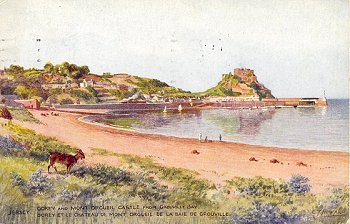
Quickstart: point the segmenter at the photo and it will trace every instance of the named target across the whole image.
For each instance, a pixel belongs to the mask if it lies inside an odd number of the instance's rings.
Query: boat
[[[167,113],[167,107],[165,105],[163,112],[163,113]]]
[[[181,112],[182,111],[182,107],[181,103],[178,107],[178,111]]]

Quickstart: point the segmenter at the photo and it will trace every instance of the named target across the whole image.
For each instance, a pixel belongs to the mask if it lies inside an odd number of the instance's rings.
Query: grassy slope
[[[234,78],[232,74],[225,74],[227,75],[223,75],[222,79],[220,80],[216,86],[209,89],[205,91],[200,93],[200,95],[209,96],[240,96],[241,94],[237,92],[233,92],[229,87],[238,83],[239,82],[238,79]]]
[[[223,74],[222,78],[215,87],[213,87],[203,92],[198,93],[195,95],[210,96],[240,96],[241,94],[242,93],[236,92],[231,91],[232,86],[236,85],[240,81],[238,79],[234,77],[231,73],[228,74]],[[271,92],[260,89],[260,85],[259,85],[255,83],[247,83],[241,82],[247,85],[250,89],[250,94],[248,95],[253,95],[254,92],[258,94],[261,98],[274,98],[271,94]]]
[[[167,83],[159,81],[160,80],[149,78],[144,78],[136,76],[133,76],[135,80],[136,81],[130,80],[128,82],[133,85],[141,91],[142,93],[147,94],[161,94],[167,97],[178,97],[189,96],[192,94],[188,91],[185,91],[181,89],[170,86]]]
[[[20,186],[15,186],[9,181],[13,172],[14,172],[30,184],[30,176],[35,171],[39,169],[46,169],[47,163],[43,157],[39,156],[33,156],[20,150],[14,150],[9,152],[0,150],[0,151],[4,155],[0,156],[0,171],[2,195],[2,202],[10,202],[8,203],[0,203],[3,212],[0,212],[0,221],[6,219],[6,215],[4,212],[8,210],[7,204],[31,204],[31,206],[47,204],[52,205],[71,203],[67,201],[63,201],[65,192],[71,194],[79,195],[73,201],[79,204],[86,203],[83,192],[95,192],[90,197],[94,205],[102,204],[111,204],[115,205],[126,204],[148,205],[173,204],[179,204],[183,205],[192,204],[210,209],[215,205],[205,198],[205,193],[201,197],[189,198],[188,194],[194,195],[198,194],[198,189],[192,189],[187,186],[183,189],[185,185],[184,181],[188,180],[194,186],[198,181],[198,185],[206,187],[207,185],[203,185],[201,180],[197,180],[184,171],[170,168],[163,168],[154,164],[151,160],[123,155],[117,157],[126,163],[124,164],[133,165],[129,161],[135,161],[135,165],[148,164],[144,169],[135,170],[127,167],[116,168],[100,165],[93,167],[74,167],[74,175],[65,176],[52,174],[48,180],[52,185],[52,188],[39,194],[28,195]],[[23,143],[29,143],[29,147],[44,154],[43,148],[51,149],[54,148],[58,151],[66,151],[68,147],[54,139],[35,134],[30,130],[14,125],[10,125],[10,129],[14,138]],[[161,171],[163,178],[179,184],[177,188],[173,190],[162,184],[150,172],[156,172]],[[22,216],[21,224],[39,220],[29,216]],[[169,222],[174,219],[170,217],[159,218],[160,223]],[[215,223],[218,221],[203,217],[199,217],[198,220],[207,220],[206,223]],[[135,218],[126,217],[123,223],[130,223],[140,218]],[[182,223],[190,222],[190,220],[180,217],[175,220],[183,219]],[[99,154],[112,155],[100,150]],[[104,221],[110,220],[112,217],[107,217]],[[58,169],[64,169],[64,166]],[[116,182],[112,180],[120,180]]]
[[[8,108],[14,120],[15,119],[20,121],[29,122],[40,123],[40,121],[33,116],[28,110],[20,108],[10,107]]]
[[[29,153],[25,150],[4,148],[0,144],[0,188],[1,192],[0,209],[0,222],[9,221],[7,214],[10,205],[22,204],[31,207],[38,205],[80,204],[111,205],[129,204],[134,205],[153,205],[157,206],[161,204],[196,205],[197,207],[193,211],[200,212],[204,211],[229,212],[234,220],[252,221],[258,217],[260,213],[274,214],[284,220],[291,220],[300,216],[307,217],[312,216],[312,212],[318,209],[341,208],[348,208],[349,195],[346,189],[332,189],[323,195],[312,195],[308,191],[297,193],[288,188],[289,182],[259,177],[253,178],[236,178],[230,181],[224,186],[215,186],[207,180],[200,179],[197,173],[189,170],[167,167],[158,164],[149,158],[114,153],[103,149],[92,149],[93,153],[100,156],[114,157],[121,162],[121,166],[115,167],[100,165],[93,167],[85,167],[75,166],[73,174],[69,175],[53,174],[48,177],[44,173],[43,175],[52,186],[47,190],[43,190],[38,193],[28,194],[28,187],[13,184],[12,173],[15,173],[23,179],[27,186],[33,186],[31,174],[39,169],[47,169],[47,153],[52,150],[66,152],[71,152],[75,149],[52,138],[47,137],[16,125],[10,125],[10,130],[14,139],[28,147],[34,154]],[[129,223],[142,221],[146,223],[217,223],[225,220],[203,216],[194,218],[182,217],[165,217],[153,219],[134,217],[126,217],[118,219],[109,216],[99,218],[100,222]],[[33,215],[20,216],[19,220],[13,220],[10,222],[21,223],[36,223],[40,221],[47,224],[47,220],[40,220]],[[330,223],[334,221],[343,222],[346,216],[337,217],[315,217],[311,223]],[[58,220],[73,223],[74,219],[65,217]],[[84,219],[75,219],[77,224]],[[270,206],[270,210],[259,205]],[[94,218],[84,218],[92,221]],[[259,213],[254,213],[255,209]]]

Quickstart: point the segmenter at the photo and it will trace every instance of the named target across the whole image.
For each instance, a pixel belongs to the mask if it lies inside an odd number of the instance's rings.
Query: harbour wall
[[[281,98],[279,99],[264,99],[261,101],[220,101],[214,102],[210,101],[200,100],[193,102],[184,101],[180,102],[166,103],[124,103],[102,104],[80,104],[58,105],[54,107],[58,110],[83,111],[95,110],[116,111],[162,111],[166,108],[167,111],[178,110],[180,104],[183,110],[195,109],[214,108],[231,108],[235,109],[242,108],[248,108],[271,107],[283,107],[320,106],[326,106],[327,102],[322,99],[316,98]]]

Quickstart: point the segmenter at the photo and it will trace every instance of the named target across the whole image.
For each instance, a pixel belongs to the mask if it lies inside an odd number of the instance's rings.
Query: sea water
[[[135,113],[120,114],[115,116],[132,117],[140,120],[143,122],[131,125],[134,130],[146,133],[162,134],[163,135],[198,139],[200,135],[209,140],[219,140],[219,136],[222,135],[222,141],[237,142],[257,145],[304,149],[338,151],[349,151],[349,101],[346,99],[334,99],[328,101],[329,105],[326,107],[284,108],[278,109],[270,108],[268,109],[264,108],[250,110],[246,109],[215,109],[193,110],[169,113],[157,112]]]

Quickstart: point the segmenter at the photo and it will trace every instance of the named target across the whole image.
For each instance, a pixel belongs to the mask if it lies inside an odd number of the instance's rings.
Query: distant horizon
[[[1,3],[0,12],[3,18],[0,22],[0,66],[8,66],[13,63],[26,67],[42,67],[47,61],[56,62],[68,61],[80,65],[88,65],[92,73],[100,74],[114,71],[162,80],[170,85],[193,92],[203,91],[217,84],[222,74],[232,72],[234,68],[246,67],[254,70],[259,82],[271,89],[274,96],[281,97],[299,97],[314,96],[323,97],[324,89],[329,98],[349,98],[349,43],[348,36],[349,2],[345,0],[334,1],[330,0],[318,1],[268,0],[264,1],[250,0],[195,1],[191,0],[139,2],[135,3],[125,0],[86,1],[82,0],[27,0],[18,5],[16,1],[5,1]]]

